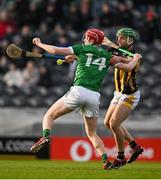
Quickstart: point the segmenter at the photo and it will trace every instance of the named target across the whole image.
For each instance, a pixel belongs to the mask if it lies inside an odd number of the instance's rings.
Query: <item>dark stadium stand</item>
[[[52,86],[48,88],[44,87],[40,87],[38,86],[29,88],[24,88],[8,87],[2,83],[0,87],[0,91],[2,95],[0,98],[0,106],[3,107],[11,106],[18,107],[47,107],[51,105],[54,101],[60,97],[70,88],[70,84],[66,74],[68,70],[68,66],[56,67],[54,64],[52,68],[53,73],[51,73]],[[161,72],[160,66],[161,68],[160,57],[161,51],[155,48],[154,44],[150,45],[154,48],[153,49],[149,48],[145,43],[139,43],[137,47],[144,47],[148,53],[143,53],[143,60],[140,67],[140,71],[138,77],[138,83],[140,87],[141,93],[141,101],[137,109],[139,112],[148,113],[149,111],[156,112],[160,112],[161,96],[161,80],[160,76]],[[105,80],[103,84],[101,103],[101,108],[107,108],[108,105],[112,97],[114,88],[113,82],[112,71],[111,69]]]
[[[136,44],[136,51],[142,54],[143,58],[138,77],[138,82],[141,92],[141,101],[135,111],[146,114],[150,113],[161,113],[161,67],[160,55],[161,53],[161,30],[160,26],[161,14],[161,6],[156,3],[149,3],[146,1],[141,1],[137,2],[132,0],[126,1],[106,1],[102,0],[98,2],[97,0],[92,1],[88,0],[86,5],[87,11],[82,10],[83,4],[84,1],[79,0],[75,1],[62,1],[58,0],[52,1],[48,0],[30,1],[32,3],[25,2],[25,4],[20,1],[14,1],[10,0],[1,2],[0,23],[0,27],[4,29],[0,33],[0,107],[49,107],[53,102],[64,94],[70,87],[72,83],[71,76],[69,76],[69,65],[57,66],[53,60],[49,61],[43,60],[35,60],[34,62],[36,66],[39,78],[37,82],[35,82],[34,86],[25,85],[17,86],[18,85],[8,86],[4,80],[4,76],[8,71],[10,62],[16,64],[17,69],[21,71],[25,69],[28,60],[13,61],[5,56],[5,49],[9,43],[14,43],[27,50],[42,51],[32,46],[32,37],[39,36],[43,41],[61,46],[67,46],[81,41],[81,36],[85,29],[91,26],[95,26],[101,28],[114,40],[116,29],[123,26],[133,26],[140,34],[139,38]],[[113,79],[113,70],[111,68],[103,84],[101,103],[101,108],[106,109],[113,95],[114,88]],[[44,67],[47,69],[41,72],[39,67]],[[48,5],[54,6],[55,8],[49,10]],[[104,2],[106,5],[106,10],[101,6]],[[118,12],[121,12],[122,16],[119,16]],[[32,17],[28,16],[29,13]],[[150,31],[147,30],[149,27]],[[57,10],[58,7],[60,11]]]

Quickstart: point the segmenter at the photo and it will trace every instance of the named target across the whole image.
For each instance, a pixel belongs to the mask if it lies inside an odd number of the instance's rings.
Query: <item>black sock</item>
[[[124,159],[125,158],[124,153],[125,152],[118,152],[118,154],[117,158],[120,159]]]
[[[135,141],[136,140],[134,140],[129,143],[129,144],[132,149],[134,149],[137,144]]]
[[[100,157],[102,158],[102,162],[105,163],[107,160],[108,159],[107,154],[104,154]]]

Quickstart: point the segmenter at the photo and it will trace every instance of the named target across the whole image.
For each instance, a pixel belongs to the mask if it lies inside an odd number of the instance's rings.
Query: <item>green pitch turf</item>
[[[100,162],[86,162],[80,163],[82,162],[60,161],[35,160],[0,160],[0,179],[10,178],[15,179],[22,179],[26,178],[35,179],[85,179],[108,179],[108,178],[112,179],[116,178],[117,179],[123,179],[128,178],[126,179],[140,178],[149,179],[153,178],[154,179],[161,178],[161,163],[146,163],[148,162],[142,163],[136,162],[132,164],[128,164],[118,170],[114,170],[106,171],[102,169],[102,163]]]

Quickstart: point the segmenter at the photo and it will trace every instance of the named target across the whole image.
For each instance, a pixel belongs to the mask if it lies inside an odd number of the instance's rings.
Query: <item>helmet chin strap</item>
[[[128,45],[132,45],[134,41],[131,37],[132,41],[131,39],[131,42],[129,37],[128,35],[126,42]]]
[[[126,42],[127,45],[124,47],[122,48],[127,48],[128,49],[132,47],[133,46],[134,40],[132,38],[130,42],[130,38],[128,37],[127,37]]]

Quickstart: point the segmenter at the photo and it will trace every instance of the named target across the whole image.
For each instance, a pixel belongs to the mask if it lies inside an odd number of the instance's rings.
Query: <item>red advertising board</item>
[[[88,138],[74,137],[54,137],[52,140],[50,148],[50,158],[52,159],[67,160],[80,161],[99,160],[99,156],[93,148],[91,143],[89,142]],[[139,144],[143,146],[144,150],[143,154],[137,159],[139,160],[146,161],[144,160],[153,161],[161,161],[161,152],[160,150],[161,138],[138,138],[136,139]],[[109,159],[113,159],[117,156],[117,151],[113,138],[102,138],[105,144],[108,156],[111,158]],[[130,152],[129,154],[130,149],[128,145],[126,145],[125,148],[125,154],[127,159],[130,155]]]

